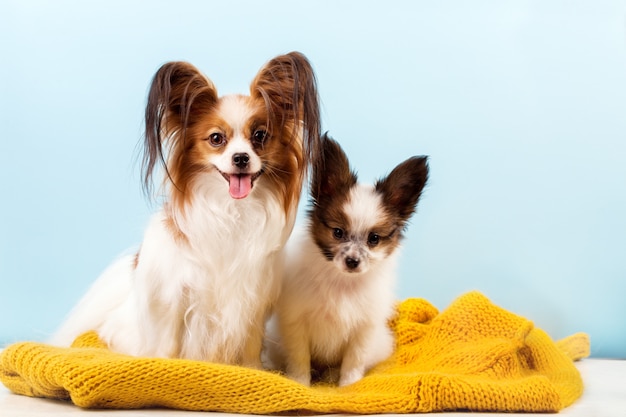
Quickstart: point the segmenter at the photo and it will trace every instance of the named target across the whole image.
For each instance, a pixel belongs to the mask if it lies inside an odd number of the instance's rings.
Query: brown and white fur
[[[163,167],[163,206],[151,219],[139,250],[119,259],[108,268],[79,303],[53,339],[53,343],[67,345],[82,332],[95,329],[112,350],[132,355],[182,358],[259,367],[265,320],[279,292],[281,251],[292,230],[303,183],[308,165],[314,165],[319,155],[319,108],[316,81],[311,65],[302,54],[294,52],[271,59],[251,82],[250,95],[219,96],[213,83],[188,62],[173,62],[162,65],[153,79],[147,103],[144,155],[144,185],[149,189],[154,169]]]
[[[394,338],[387,324],[394,311],[394,285],[398,250],[404,229],[415,208],[427,180],[428,170],[426,157],[413,157],[400,164],[386,177],[376,182],[374,186],[357,183],[357,177],[350,169],[348,159],[338,144],[332,139],[324,137],[323,144],[324,165],[314,171],[311,187],[312,207],[309,212],[308,231],[300,236],[294,235],[286,247],[285,272],[281,292],[274,315],[268,325],[267,360],[272,366],[285,371],[288,377],[305,385],[311,384],[312,372],[337,378],[341,387],[360,380],[370,368],[390,355],[394,347]]]

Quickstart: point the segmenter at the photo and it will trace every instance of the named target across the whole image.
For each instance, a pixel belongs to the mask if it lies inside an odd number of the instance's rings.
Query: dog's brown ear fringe
[[[152,177],[156,163],[161,163],[168,177],[172,181],[165,158],[163,146],[173,146],[173,142],[167,143],[169,138],[174,135],[179,135],[179,139],[184,144],[187,131],[193,124],[196,116],[206,111],[218,101],[217,92],[212,82],[191,64],[184,62],[170,62],[163,65],[157,72],[153,78],[149,92],[145,116],[144,150],[142,164],[142,175],[144,191],[149,197],[152,193]]]
[[[312,66],[306,57],[297,51],[276,57],[271,60],[261,69],[251,85],[251,94],[261,96],[267,105],[270,119],[276,120],[281,127],[289,126],[293,129],[289,136],[294,138],[299,136],[299,130],[302,129],[302,138],[304,150],[304,167],[316,168],[320,162],[322,157],[320,140],[321,122],[320,118],[319,101],[316,78]]]
[[[313,170],[311,184],[311,197],[315,205],[320,204],[324,204],[338,194],[347,193],[349,188],[353,186],[357,183],[357,177],[354,171],[351,170],[348,158],[338,142],[337,142],[326,133],[321,136],[322,159]]]
[[[428,180],[429,173],[428,160],[428,156],[413,156],[395,167],[390,174],[386,177],[377,181],[375,185],[376,190],[382,193],[384,204],[390,207],[394,207],[405,222],[414,212],[419,199]]]

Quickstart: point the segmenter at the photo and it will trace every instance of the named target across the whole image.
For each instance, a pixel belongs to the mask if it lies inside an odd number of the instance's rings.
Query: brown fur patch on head
[[[341,208],[346,199],[337,197],[332,204],[326,204],[322,206],[318,206],[311,211],[311,220],[309,223],[309,232],[317,245],[323,254],[328,260],[332,260],[335,254],[337,244],[342,241],[333,235],[335,229],[339,229],[343,231],[347,231],[348,220]]]
[[[162,66],[154,76],[150,89],[145,114],[145,127],[143,164],[144,188],[147,192],[151,191],[152,175],[156,165],[161,163],[166,172],[166,177],[173,182],[174,188],[178,186],[173,179],[170,171],[177,161],[167,162],[168,154],[174,155],[173,159],[179,159],[192,144],[188,136],[194,136],[194,128],[215,107],[218,98],[216,89],[213,84],[192,65],[185,62],[170,62]]]

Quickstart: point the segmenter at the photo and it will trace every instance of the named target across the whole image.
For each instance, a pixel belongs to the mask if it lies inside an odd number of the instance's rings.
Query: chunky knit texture
[[[81,407],[127,409],[153,407],[259,414],[300,411],[323,413],[413,413],[453,410],[522,412],[555,412],[573,403],[583,392],[582,380],[572,361],[589,355],[589,341],[586,335],[578,334],[556,343],[529,321],[494,305],[480,293],[472,292],[459,298],[441,314],[424,299],[409,299],[398,305],[397,315],[390,324],[397,334],[397,347],[393,356],[368,373],[364,379],[350,386],[341,388],[325,385],[307,388],[275,373],[190,360],[132,357],[111,352],[99,340],[94,332],[79,337],[72,348],[59,348],[33,342],[17,343],[6,348],[1,355],[0,379],[13,392],[23,395],[68,400]]]

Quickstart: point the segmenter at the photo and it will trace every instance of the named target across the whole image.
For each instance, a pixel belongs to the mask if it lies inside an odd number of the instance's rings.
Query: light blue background
[[[342,143],[363,181],[371,182],[413,154],[430,154],[431,180],[408,231],[401,262],[397,297],[425,297],[441,310],[462,293],[476,288],[503,307],[531,319],[556,339],[581,331],[590,333],[593,356],[626,358],[626,9],[623,1],[309,1],[60,1],[4,0],[0,6],[0,343],[45,339],[95,278],[117,254],[140,242],[151,208],[142,195],[137,158],[147,88],[156,69],[167,60],[188,60],[203,70],[223,93],[244,92],[259,68],[272,57],[296,49],[306,54],[316,69],[323,106],[323,127]]]

